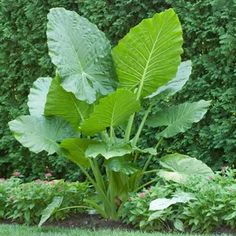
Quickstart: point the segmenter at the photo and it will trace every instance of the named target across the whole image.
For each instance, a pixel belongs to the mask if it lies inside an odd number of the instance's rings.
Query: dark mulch
[[[101,217],[97,215],[90,215],[83,213],[85,214],[79,214],[73,215],[70,217],[66,219],[57,221],[50,222],[45,224],[45,226],[67,227],[72,228],[77,228],[96,229],[118,229],[135,230],[133,229],[135,228],[130,225],[125,224],[120,221],[108,220]]]

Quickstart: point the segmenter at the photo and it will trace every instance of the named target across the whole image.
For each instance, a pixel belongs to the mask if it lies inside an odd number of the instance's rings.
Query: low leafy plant
[[[185,182],[178,183],[171,181],[167,181],[160,179],[158,183],[151,188],[142,190],[142,192],[131,194],[128,202],[125,203],[121,212],[121,217],[125,223],[132,224],[137,227],[148,230],[170,230],[200,232],[206,232],[215,231],[221,228],[227,228],[236,229],[235,225],[236,215],[235,211],[236,191],[236,170],[228,169],[218,173],[212,178],[206,179],[191,177]]]
[[[30,115],[22,116],[8,123],[18,142],[36,153],[46,151],[50,154],[57,153],[65,156],[77,164],[94,187],[98,195],[98,199],[88,201],[101,215],[107,218],[117,219],[120,207],[127,199],[130,192],[136,191],[157,180],[142,184],[142,180],[147,171],[151,159],[157,156],[157,149],[164,138],[172,137],[190,128],[192,124],[202,119],[211,102],[202,100],[197,102],[180,104],[173,107],[161,107],[158,113],[151,117],[152,107],[162,99],[166,99],[180,90],[188,79],[191,72],[191,61],[181,62],[182,45],[183,41],[181,25],[175,12],[171,9],[155,14],[152,18],[146,19],[136,26],[111,50],[110,42],[100,30],[86,19],[73,12],[60,8],[53,8],[48,15],[47,35],[49,52],[51,59],[57,70],[55,78],[43,77],[36,80],[29,94],[28,105]],[[138,144],[140,136],[145,125],[152,127],[162,127],[161,131],[157,136],[157,146],[145,149],[141,149]],[[200,174],[209,176],[213,174],[211,170],[202,163],[198,162],[201,168],[206,170]],[[136,114],[145,109],[144,115],[138,126],[135,125]],[[137,159],[147,157],[143,166],[137,166]],[[168,158],[169,162],[174,162],[179,159],[178,153]],[[159,174],[174,176],[166,164],[166,170]],[[198,173],[199,166],[192,166],[191,174]],[[188,164],[195,163],[195,159],[187,158]],[[183,170],[178,168],[178,175],[184,178],[181,174]]]
[[[39,223],[43,224],[50,216],[52,220],[53,219],[61,219],[65,218],[68,214],[74,211],[78,212],[86,210],[86,205],[84,201],[89,195],[89,189],[87,183],[81,183],[75,182],[69,183],[62,180],[44,181],[36,181],[28,183],[22,183],[21,179],[15,178],[10,179],[0,183],[1,219],[7,219],[16,220],[23,223],[28,224],[32,224]],[[56,199],[60,199],[60,203],[56,207],[55,203]],[[51,208],[51,212],[46,211],[50,205],[55,207]]]

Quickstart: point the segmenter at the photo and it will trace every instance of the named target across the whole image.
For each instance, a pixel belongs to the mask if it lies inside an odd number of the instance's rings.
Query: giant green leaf
[[[60,145],[65,151],[66,149],[66,156],[72,161],[77,164],[87,167],[89,166],[89,161],[87,157],[85,156],[85,152],[89,145],[97,142],[89,139],[73,138],[69,138],[64,140],[63,140]]]
[[[167,126],[163,131],[158,134],[159,137],[163,137],[168,138],[176,135],[176,134],[184,132],[191,127],[193,123],[196,123],[201,120],[207,111],[210,104],[210,101],[200,100],[201,101],[190,103],[185,103],[178,105],[162,110],[158,112],[153,116],[148,119],[147,124],[151,127],[156,127]]]
[[[111,81],[112,71],[111,46],[108,40],[102,32],[93,24],[86,19],[80,16],[76,12],[66,10],[63,8],[52,8],[48,16],[47,33],[49,53],[53,63],[57,68],[62,79],[62,86],[66,91],[74,93],[78,99],[92,104],[96,99],[97,94],[105,95],[109,93],[113,90]]]
[[[14,120],[9,122],[9,126],[15,137],[22,145],[28,148],[33,152],[38,153],[44,150],[48,152],[48,154],[52,154],[59,151],[59,146],[58,142],[68,137],[72,137],[76,135],[71,127],[67,122],[60,118],[56,118],[54,117],[50,118],[46,118],[42,116],[30,116],[21,116]]]
[[[48,92],[51,84],[52,78],[48,77],[40,77],[34,82],[32,88],[30,89],[30,93],[28,97],[28,101],[27,106],[28,104],[30,114],[33,116],[39,116],[44,114],[44,110]]]
[[[157,89],[157,91],[150,95],[148,98],[152,98],[158,95],[165,96],[171,96],[173,95],[182,89],[182,88],[188,80],[190,76],[192,68],[192,64],[190,60],[188,61],[183,62],[179,65],[178,70],[176,76],[170,81],[165,85],[162,86]]]
[[[176,153],[174,154],[170,154],[165,156],[160,159],[160,163],[164,168],[165,169],[159,171],[159,175],[167,180],[171,180],[180,183],[184,183],[192,176],[196,175],[200,177],[208,178],[213,176],[214,174],[212,170],[205,164],[201,161],[196,159],[197,158],[192,158],[188,156]]]
[[[115,157],[121,157],[132,152],[132,149],[130,145],[128,144],[123,144],[121,143],[117,144],[109,145],[105,143],[96,143],[98,144],[93,144],[89,145],[85,153],[85,155],[89,157],[94,158],[98,157],[100,155],[104,157],[105,159],[109,159]]]
[[[45,107],[44,113],[47,117],[53,115],[62,117],[69,122],[75,127],[78,127],[80,121],[85,119],[88,115],[91,109],[91,106],[85,102],[81,101],[80,101],[75,97],[73,93],[65,91],[60,84],[60,80],[58,76],[52,81],[47,97],[47,101]]]
[[[94,106],[94,111],[89,118],[85,120],[81,127],[83,132],[87,134],[91,135],[104,130],[108,127],[114,127],[120,124],[126,120],[131,114],[140,110],[140,103],[136,99],[136,95],[131,92],[127,90],[123,89],[118,89],[117,91],[111,94],[104,98],[100,99],[99,104]]]
[[[181,60],[180,55],[182,52],[182,43],[183,43],[181,26],[178,18],[172,8],[161,13],[155,14],[152,18],[143,20],[140,24],[131,29],[129,33],[125,37],[119,41],[118,45],[113,49],[112,53],[118,78],[122,86],[132,91],[138,89],[138,96],[147,96],[157,90],[157,88],[163,85],[174,77]]]

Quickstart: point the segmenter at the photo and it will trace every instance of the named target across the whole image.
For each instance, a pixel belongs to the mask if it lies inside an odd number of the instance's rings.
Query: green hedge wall
[[[9,132],[7,122],[19,115],[27,112],[26,104],[29,88],[38,76],[52,75],[53,69],[47,54],[46,37],[45,33],[46,27],[46,16],[49,8],[61,6],[76,11],[98,25],[100,29],[104,31],[114,44],[128,32],[129,28],[138,23],[142,19],[171,6],[175,8],[183,24],[185,40],[185,51],[184,58],[191,58],[194,63],[194,72],[190,81],[183,92],[176,97],[173,102],[185,100],[211,99],[213,104],[206,118],[187,133],[179,136],[167,144],[169,151],[181,151],[200,158],[217,167],[226,164],[236,163],[236,159],[234,155],[236,147],[235,114],[235,87],[235,41],[236,35],[234,7],[235,0],[229,0],[230,3],[228,7],[219,0],[190,1],[184,0],[147,0],[143,1],[137,0],[47,0],[38,1],[28,0],[0,0],[0,115],[0,176],[8,176],[17,168],[25,177],[34,178],[43,177],[44,173],[49,169],[53,171],[56,177],[65,177],[71,179],[78,179],[79,173],[74,165],[60,158],[48,157],[44,154],[36,155],[30,153],[16,142]],[[153,132],[145,130],[149,140],[143,140],[143,143],[153,143]]]

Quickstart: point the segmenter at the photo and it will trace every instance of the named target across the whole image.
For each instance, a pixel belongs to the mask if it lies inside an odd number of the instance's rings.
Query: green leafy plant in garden
[[[183,42],[181,25],[175,12],[171,9],[155,14],[152,18],[146,19],[136,26],[112,49],[109,41],[101,31],[93,24],[76,13],[62,8],[53,8],[48,15],[47,35],[49,54],[53,63],[56,67],[56,74],[54,78],[42,77],[35,81],[29,95],[28,104],[30,115],[21,116],[9,123],[10,128],[19,142],[24,146],[36,153],[46,151],[50,154],[57,153],[66,157],[78,165],[95,189],[99,198],[95,200],[88,200],[89,204],[95,208],[98,213],[108,218],[117,219],[120,207],[127,199],[129,193],[140,189],[156,180],[143,184],[142,180],[147,171],[151,159],[157,157],[157,149],[164,138],[172,137],[189,129],[192,124],[202,119],[211,102],[202,100],[191,103],[185,103],[171,107],[160,108],[157,114],[151,115],[152,109],[161,99],[170,97],[181,89],[188,79],[191,72],[191,61],[186,61],[181,63],[182,43]],[[162,159],[163,170],[157,173],[168,178],[173,178],[177,181],[183,181],[189,173],[205,176],[213,176],[211,169],[198,160],[179,154],[173,154]],[[138,144],[144,125],[151,127],[163,127],[160,133],[156,135],[157,143],[155,147],[141,149]],[[144,108],[144,115],[139,125],[135,125],[136,114]],[[144,156],[148,156],[143,166],[137,166],[137,160]],[[179,161],[184,164],[178,166]],[[149,105],[146,109],[144,103]]]
[[[236,187],[235,170],[231,169],[226,169],[215,174],[213,178],[206,179],[190,176],[187,181],[178,183],[171,181],[167,181],[164,179],[159,179],[158,183],[151,188],[145,189],[138,193],[131,193],[129,199],[124,205],[121,212],[121,217],[125,223],[131,224],[139,228],[150,230],[175,230],[179,231],[206,232],[215,231],[221,228],[228,228],[235,229],[235,223],[236,215],[235,211],[236,191]]]
[[[18,178],[12,178],[0,182],[0,218],[16,221],[27,224],[36,224],[40,222],[40,226],[50,218],[53,219],[64,219],[69,213],[85,211],[87,206],[86,207],[85,201],[90,194],[90,191],[87,183],[71,182],[65,182],[61,180],[44,181],[38,180],[28,183],[24,183]]]

